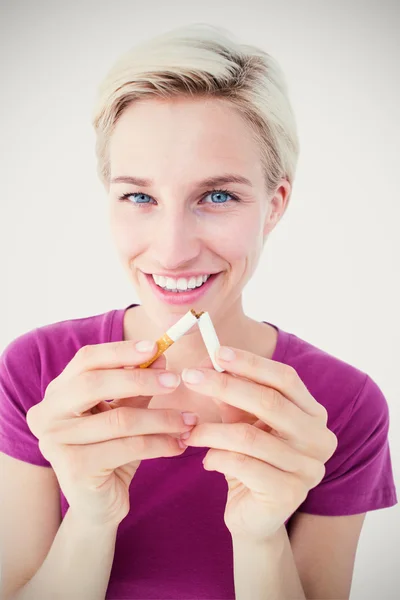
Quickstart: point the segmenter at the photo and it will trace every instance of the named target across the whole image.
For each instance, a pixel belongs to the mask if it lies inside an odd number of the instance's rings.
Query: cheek
[[[112,215],[110,221],[110,226],[115,245],[118,249],[119,253],[125,255],[134,255],[140,252],[141,247],[144,245],[146,237],[144,229],[138,221],[133,221],[132,219],[122,218],[118,215]]]
[[[232,223],[225,227],[218,228],[218,235],[214,237],[212,245],[215,252],[226,259],[230,262],[239,261],[259,254],[262,243],[262,233],[260,229],[259,224],[252,219],[247,221],[243,218]]]

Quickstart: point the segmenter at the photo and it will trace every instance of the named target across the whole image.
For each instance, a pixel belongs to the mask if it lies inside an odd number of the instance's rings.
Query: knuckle
[[[284,383],[290,385],[297,383],[299,377],[297,372],[291,365],[287,365],[282,363],[281,370],[281,377]]]
[[[328,420],[328,413],[327,409],[322,405],[323,404],[317,403],[317,412],[318,416],[322,421],[324,425],[326,425]]]
[[[233,462],[242,466],[247,462],[248,462],[249,456],[243,453],[237,452],[233,452]]]
[[[92,355],[94,350],[94,345],[89,344],[87,345],[81,346],[78,350],[75,355],[76,358],[84,365],[88,362]]]
[[[47,397],[53,394],[55,390],[58,378],[59,377],[56,377],[49,381],[45,390],[45,397]]]
[[[151,443],[148,435],[136,435],[138,436],[133,436],[125,438],[126,443],[130,450],[134,449],[133,450],[135,454],[139,459],[146,455],[148,451],[149,445]]]
[[[39,450],[46,460],[50,461],[51,458],[54,453],[55,448],[56,444],[53,438],[50,434],[45,434],[40,437],[38,443]]]
[[[38,405],[34,405],[27,411],[26,416],[26,421],[29,428],[31,432],[35,435],[40,432],[39,431],[39,424]]]
[[[252,370],[256,370],[258,368],[259,364],[259,359],[257,355],[253,353],[250,353],[249,358],[248,356],[249,365]]]
[[[104,382],[104,378],[103,373],[99,370],[95,370],[91,371],[85,371],[81,373],[77,376],[79,379],[79,388],[83,390],[84,397],[90,397],[94,391],[100,388]]]
[[[330,446],[329,450],[330,454],[329,453],[329,458],[334,454],[338,446],[338,439],[334,432],[330,430],[328,430],[329,432],[330,442]]]
[[[325,467],[323,463],[319,460],[307,457],[306,462],[302,469],[298,473],[299,476],[306,480],[310,487],[310,489],[316,487],[323,479],[325,475]]]
[[[324,478],[326,473],[326,469],[325,464],[318,461],[318,462],[315,468],[315,482],[313,486],[314,487],[320,483]]]
[[[111,343],[109,344],[108,345],[108,349],[110,353],[111,357],[111,360],[117,364],[121,361],[123,348],[121,344],[119,343]]]
[[[170,409],[161,409],[160,415],[160,419],[162,424],[167,431],[176,431],[178,426],[180,430],[182,427],[182,423],[175,411],[173,411]]]
[[[227,373],[225,372],[223,372],[218,375],[220,375],[218,379],[219,379],[219,387],[221,391],[224,391],[228,389],[229,383],[229,378]]]
[[[164,438],[163,444],[165,444],[164,446],[169,456],[170,455],[175,455],[177,451],[177,439],[174,438],[170,435],[165,435]],[[179,451],[181,450],[179,446],[178,447]]]
[[[282,410],[284,402],[283,401],[283,397],[278,390],[272,388],[268,388],[264,386],[261,386],[260,399],[261,406],[265,408],[274,412],[278,412]]]
[[[104,412],[105,417],[107,422],[107,427],[109,427],[111,434],[114,434],[118,436],[123,436],[128,434],[132,434],[132,430],[130,418],[130,412],[123,407],[118,407],[113,410]]]
[[[253,447],[257,434],[257,429],[248,423],[240,423],[237,428],[240,441],[245,449],[250,449]]]
[[[294,504],[297,506],[304,502],[307,497],[309,490],[309,486],[306,485],[302,480],[298,479],[297,480],[297,485],[294,486]]]
[[[134,381],[135,385],[139,390],[144,389],[148,386],[149,378],[149,374],[147,369],[143,369],[138,368],[128,371],[127,369],[127,373],[129,373],[129,378]]]

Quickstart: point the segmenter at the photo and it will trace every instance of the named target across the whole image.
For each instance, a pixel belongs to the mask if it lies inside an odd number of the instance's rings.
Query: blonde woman
[[[367,374],[269,322],[259,322],[244,313],[241,296],[256,267],[267,238],[286,211],[292,191],[299,151],[295,121],[281,69],[272,57],[259,48],[238,43],[227,31],[200,24],[172,31],[133,48],[116,63],[101,84],[93,118],[97,141],[98,172],[109,199],[110,221],[120,259],[142,302],[85,318],[54,323],[25,333],[10,343],[0,358],[0,401],[2,597],[7,600],[192,599],[349,598],[357,542],[367,512],[397,504],[388,443],[388,405],[379,387]],[[192,330],[147,369],[136,368],[156,353],[155,341],[190,308],[209,312],[223,347],[217,359],[224,372],[213,369],[197,329]]]

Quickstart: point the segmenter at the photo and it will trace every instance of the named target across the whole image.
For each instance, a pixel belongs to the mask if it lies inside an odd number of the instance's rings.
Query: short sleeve
[[[10,456],[35,465],[51,467],[51,465],[40,452],[38,440],[29,429],[26,420],[26,414],[31,407],[42,400],[40,389],[40,364],[35,331],[34,329],[16,338],[5,348],[0,357],[0,451]]]
[[[326,471],[323,480],[314,488],[310,490],[306,499],[297,510],[301,512],[322,515],[336,516],[356,514],[393,506],[397,503],[396,491],[394,482],[388,438],[389,424],[389,409],[386,399],[378,385],[367,375],[348,415],[344,415],[339,432],[331,428],[328,420],[328,426],[337,435],[338,443],[335,453],[325,464]]]

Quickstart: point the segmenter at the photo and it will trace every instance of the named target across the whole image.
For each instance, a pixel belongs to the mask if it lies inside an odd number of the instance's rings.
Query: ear
[[[291,185],[287,179],[283,178],[279,183],[273,195],[268,199],[267,211],[264,223],[263,233],[264,241],[275,227],[283,216],[287,208],[291,194]]]

